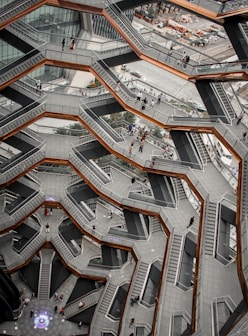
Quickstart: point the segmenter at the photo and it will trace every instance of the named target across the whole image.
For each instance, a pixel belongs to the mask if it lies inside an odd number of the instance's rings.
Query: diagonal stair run
[[[7,86],[8,82],[23,76],[26,72],[30,72],[31,70],[32,69],[41,64],[45,62],[45,54],[44,52],[40,52],[37,50],[32,50],[32,52],[31,52],[0,69],[0,86],[5,87],[3,86]]]
[[[110,305],[114,297],[116,291],[118,287],[117,285],[109,284],[105,292],[102,300],[99,307],[98,311],[104,314],[106,314],[108,311],[110,307]]]
[[[177,273],[179,260],[180,252],[181,248],[182,236],[177,234],[174,234],[172,239],[172,243],[171,245],[169,263],[168,261],[167,280],[168,282],[175,283],[176,279],[176,275]]]
[[[67,262],[73,259],[74,257],[72,253],[63,241],[57,234],[53,239],[52,237],[52,244],[53,244],[55,248],[64,260]]]
[[[66,319],[68,319],[73,316],[78,314],[87,309],[97,304],[98,303],[104,289],[104,287],[101,287],[101,288],[97,290],[90,293],[89,294],[79,298],[71,303],[65,306],[65,315]],[[83,307],[80,308],[79,305],[80,301],[84,303]]]
[[[203,164],[205,165],[209,162],[211,162],[211,159],[209,155],[205,145],[202,139],[202,135],[196,132],[191,132],[191,136],[194,141],[197,150],[201,158]]]
[[[9,23],[26,14],[41,6],[43,3],[44,5],[46,1],[42,0],[14,0],[2,8],[0,12],[0,29],[1,29]]]
[[[26,125],[26,124],[31,122],[34,118],[36,118],[45,112],[46,101],[42,98],[40,101],[40,104],[34,103],[31,104],[26,107],[19,110],[7,116],[0,121],[0,134],[1,136],[6,135],[16,129]]]
[[[39,280],[38,289],[38,293],[37,298],[42,301],[47,301],[50,297],[50,285],[51,279],[52,261],[55,254],[56,253],[52,250],[48,249],[45,249],[40,251],[40,261],[41,259],[40,268]]]
[[[105,8],[106,11],[111,17],[118,25],[121,29],[135,44],[139,49],[143,49],[145,47],[146,43],[145,39],[139,34],[131,24],[129,20],[120,10],[115,4],[111,4],[109,0],[106,2],[110,5],[109,6]]]
[[[132,296],[140,296],[142,292],[144,286],[148,271],[150,265],[147,263],[141,261],[135,278],[134,280],[134,284],[132,292]]]
[[[40,234],[39,234],[22,250],[21,255],[24,259],[25,260],[27,260],[45,243],[46,239],[45,237]]]
[[[177,202],[180,200],[187,199],[187,196],[184,189],[183,185],[181,181],[181,179],[177,178],[173,178],[172,180],[175,187],[175,191]]]
[[[223,84],[219,82],[212,82],[210,85],[212,86],[213,90],[215,93],[215,95],[219,101],[222,108],[222,109],[228,118],[230,120],[234,120],[236,117],[236,115],[233,107],[223,87]]]
[[[151,227],[152,233],[159,232],[163,231],[162,230],[162,226],[158,218],[154,217],[152,217],[151,220]]]
[[[204,246],[204,252],[206,255],[210,255],[212,256],[214,252],[215,240],[216,217],[218,215],[216,214],[217,208],[217,204],[212,202],[208,202],[206,209],[205,218],[204,238],[203,236],[204,242],[203,241]]]

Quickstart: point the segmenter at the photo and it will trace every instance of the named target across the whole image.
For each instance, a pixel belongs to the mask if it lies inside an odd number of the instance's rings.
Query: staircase
[[[106,314],[110,307],[110,305],[113,299],[116,292],[118,286],[114,285],[109,283],[105,292],[102,300],[99,307],[98,311],[104,314]]]
[[[38,293],[37,298],[40,300],[45,301],[49,300],[50,296],[50,283],[51,279],[52,261],[55,254],[54,250],[44,249],[39,252],[41,262],[40,265],[40,271],[39,280]]]
[[[61,199],[61,203],[68,212],[69,213],[73,216],[74,219],[83,230],[88,225],[88,221],[84,216],[82,212],[72,201],[67,194],[66,196]]]
[[[237,55],[239,60],[247,60],[248,56],[248,50],[247,46],[248,40],[247,23],[247,19],[241,16],[237,16],[230,18],[223,23],[223,26],[228,37]]]
[[[3,26],[6,21],[9,22],[10,20],[20,16],[22,12],[26,12],[26,11],[35,9],[39,7],[38,5],[46,2],[42,0],[16,0],[11,2],[8,5],[4,6],[0,12],[0,29],[2,25]]]
[[[24,157],[22,162],[18,162],[18,160],[13,161],[7,165],[4,169],[0,169],[0,171],[4,177],[5,181],[9,181],[20,174],[21,169],[22,168],[24,163],[27,168],[31,166],[35,163],[38,162],[44,158],[44,152],[43,148],[39,148],[41,149],[38,149],[31,154],[27,153],[30,155],[25,159]]]
[[[45,43],[45,41],[40,39],[39,33],[35,28],[21,20],[15,22],[5,28],[8,31],[19,38],[23,40],[27,43],[32,47],[35,48],[44,43]]]
[[[187,198],[187,196],[184,189],[183,185],[180,179],[178,178],[173,178],[172,181],[173,185],[174,183],[175,188],[175,192],[177,200],[177,201],[182,200]]]
[[[170,251],[170,255],[168,264],[167,279],[168,282],[175,283],[179,260],[181,245],[182,240],[182,236],[175,234],[174,233],[172,240],[172,242]]]
[[[30,196],[32,197],[28,199],[25,199],[25,203],[22,203],[16,210],[12,215],[12,216],[14,219],[15,223],[17,223],[27,217],[29,213],[30,214],[33,213],[35,209],[37,209],[44,201],[44,196],[43,194],[39,192],[36,192]]]
[[[106,1],[109,3],[109,6],[105,8],[107,12],[111,17],[118,25],[124,33],[128,36],[130,40],[134,42],[137,47],[141,50],[143,49],[146,43],[146,42],[143,38],[134,28],[131,24],[130,20],[113,4],[110,3],[110,1]]]
[[[216,216],[217,204],[212,202],[208,202],[206,211],[204,225],[205,223],[204,234],[204,254],[213,256],[213,252],[215,243],[215,236],[216,220]]]
[[[205,145],[202,139],[202,137],[200,133],[192,132],[190,134],[195,144],[195,147],[199,154],[201,158],[203,165],[205,165],[209,162],[211,162],[211,159],[209,155]]]
[[[73,259],[74,257],[72,253],[63,241],[57,234],[56,236],[52,238],[52,241],[51,241],[55,248],[63,259],[67,262]]]
[[[159,232],[163,231],[162,230],[162,226],[159,220],[157,219],[159,218],[153,217],[150,218],[151,224],[151,229],[152,233]]]
[[[243,184],[242,197],[241,201],[242,207],[241,205],[242,214],[244,217],[247,213],[247,209],[248,205],[247,199],[248,185],[247,177],[248,171],[248,164],[247,157],[246,157],[243,162],[244,163],[243,170],[244,168],[243,177],[243,181],[242,186]]]
[[[141,261],[134,281],[134,287],[133,285],[132,295],[133,297],[138,296],[140,296],[144,286],[147,275],[148,270],[150,265],[146,263]]]
[[[241,22],[243,23],[239,23],[238,25],[240,29],[240,30],[245,38],[247,44],[248,42],[248,26],[247,22]]]
[[[234,120],[236,117],[236,115],[233,107],[232,106],[230,101],[223,87],[222,83],[218,82],[213,82],[209,85],[211,85],[213,90],[215,93],[215,95],[219,101],[222,108],[229,120]]]
[[[37,89],[35,85],[35,80],[31,79],[30,77],[26,76],[25,79],[20,79],[11,84],[10,87],[16,91],[18,91],[25,95],[25,96],[31,98],[29,99],[33,100],[37,101],[40,97],[40,92],[37,92]]]
[[[32,51],[32,53],[27,54],[24,56],[1,69],[0,70],[1,75],[0,78],[0,85],[3,85],[9,83],[7,82],[16,79],[14,78],[21,77],[24,72],[26,72],[45,61],[45,57],[42,52],[36,52]]]
[[[65,315],[66,319],[68,319],[73,316],[78,314],[87,309],[97,304],[98,303],[104,289],[104,287],[101,287],[101,288],[88,294],[83,297],[79,298],[71,303],[65,306]],[[79,305],[80,301],[84,303],[84,306],[80,308]]]
[[[76,151],[75,153],[74,151],[72,155],[70,155],[70,161],[73,165],[75,167],[85,175],[97,188],[101,189],[101,187],[103,184],[103,183],[100,177],[93,171],[92,172],[91,166],[86,158],[83,157],[83,155],[77,155]],[[106,176],[105,179],[106,181]]]
[[[111,90],[115,90],[116,86],[116,84],[119,79],[108,67],[104,62],[103,60],[99,59],[97,61],[92,64],[92,68],[93,68],[95,72],[97,72],[100,77],[113,89]],[[126,86],[121,84],[120,89],[118,92],[118,96],[121,97],[122,100],[126,101],[131,98],[129,97],[132,95],[129,90]],[[132,96],[135,97],[135,95]]]
[[[21,252],[20,254],[24,260],[28,260],[35,252],[39,250],[39,248],[43,245],[46,240],[47,239],[40,234],[34,238]]]
[[[114,141],[119,142],[123,141],[125,140],[122,134],[117,133],[104,119],[99,117],[94,113],[92,109],[87,106],[87,105],[82,103],[83,105],[81,110],[84,115],[86,114],[94,121],[95,127],[99,128],[99,127],[107,133]]]
[[[3,267],[3,269],[11,270],[24,263],[24,260],[20,258],[16,251],[14,251],[10,242],[6,244],[2,243],[1,246],[2,249],[1,252],[3,264],[1,264],[1,267]]]

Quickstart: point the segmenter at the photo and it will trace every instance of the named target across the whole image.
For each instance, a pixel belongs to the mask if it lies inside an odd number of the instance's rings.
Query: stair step
[[[167,275],[166,277],[168,282],[170,282],[174,283],[176,279],[175,279],[177,271],[178,264],[180,252],[181,243],[182,237],[178,235],[174,235],[172,240],[170,256],[168,266]]]

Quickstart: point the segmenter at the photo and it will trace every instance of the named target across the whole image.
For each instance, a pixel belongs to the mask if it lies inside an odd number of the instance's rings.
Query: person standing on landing
[[[193,215],[190,219],[189,224],[187,227],[188,228],[193,225],[195,218]]]
[[[243,110],[238,117],[238,119],[236,123],[237,126],[241,121],[243,118],[245,113],[244,112]]]
[[[62,43],[62,51],[64,51],[65,43],[65,38],[63,38]]]

